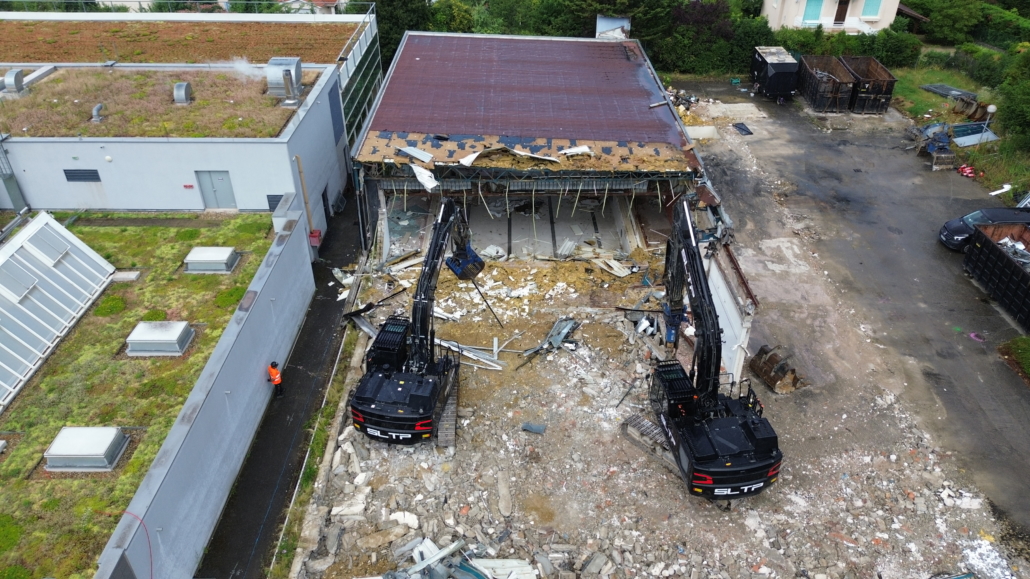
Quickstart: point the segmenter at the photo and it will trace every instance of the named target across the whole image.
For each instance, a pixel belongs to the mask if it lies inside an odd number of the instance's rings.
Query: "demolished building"
[[[666,204],[678,195],[697,195],[712,210],[711,226],[721,219],[718,197],[707,182],[702,163],[658,77],[637,40],[523,37],[407,32],[355,149],[356,179],[368,208],[364,231],[370,240],[378,220],[385,227],[376,210],[395,196],[427,190],[485,204],[488,197],[507,196],[509,201],[527,196],[554,197],[571,211],[576,198],[607,204],[619,203],[624,213],[647,197]]]
[[[670,230],[667,212],[675,199],[688,198],[696,209],[693,217],[708,239],[728,240],[733,227],[706,175],[704,165],[671,100],[638,41],[407,32],[352,153],[363,243],[381,263],[419,249],[427,233],[435,199],[451,196],[466,213],[476,246],[493,258],[563,259],[571,256],[627,259],[635,250],[663,250]],[[720,314],[728,324],[729,351],[743,354],[755,302],[730,257],[720,277],[739,287],[723,301],[727,306]],[[726,364],[737,376],[744,358]]]

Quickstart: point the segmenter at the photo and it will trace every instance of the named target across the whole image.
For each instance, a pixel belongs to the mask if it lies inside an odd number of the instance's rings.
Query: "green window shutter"
[[[865,0],[862,13],[862,17],[878,17],[880,12],[881,0]]]
[[[807,0],[803,17],[803,22],[814,22],[819,21],[822,10],[822,0]]]

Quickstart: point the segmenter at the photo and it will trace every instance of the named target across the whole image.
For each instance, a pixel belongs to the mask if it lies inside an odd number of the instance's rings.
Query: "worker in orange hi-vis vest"
[[[268,368],[268,372],[269,376],[268,381],[274,385],[275,391],[274,395],[277,399],[283,396],[282,378],[281,373],[278,369],[278,362],[272,361]]]

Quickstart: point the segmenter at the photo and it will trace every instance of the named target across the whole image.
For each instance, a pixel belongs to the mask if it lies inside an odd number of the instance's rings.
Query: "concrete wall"
[[[873,32],[889,27],[895,18],[900,0],[850,0],[847,11],[844,26],[835,26],[834,21],[840,0],[764,0],[762,14],[767,17],[773,31],[782,27],[814,27],[821,23],[827,31],[845,30],[849,32]],[[820,4],[819,21],[805,21],[804,17],[807,3]],[[875,16],[866,15],[875,12]]]
[[[325,216],[322,209],[321,192],[328,185],[331,204],[345,187],[346,145],[334,141],[335,127],[344,127],[341,106],[330,106],[329,98],[339,99],[339,74],[334,66],[325,66],[318,80],[278,138],[233,139],[227,138],[10,138],[3,143],[24,198],[33,209],[176,210],[205,210],[196,171],[228,171],[238,210],[269,211],[267,196],[301,191],[294,155],[300,155],[303,162],[315,228],[325,230]],[[67,182],[63,169],[92,169],[99,171],[101,182]],[[0,208],[14,208],[11,200],[4,191],[0,196]]]
[[[4,143],[25,201],[35,209],[201,210],[205,208],[195,171],[228,171],[238,209],[268,211],[267,195],[280,195],[294,189],[286,143],[268,139],[102,139],[12,138]],[[96,169],[100,175],[100,183],[67,182],[63,169]],[[12,208],[12,203],[7,194],[0,194],[0,208]]]
[[[346,139],[336,137],[337,127],[342,138],[344,123],[341,115],[338,126],[332,122],[330,99],[340,99],[340,79],[338,74],[324,75],[297,112],[303,113],[303,119],[320,119],[322,122],[299,122],[294,126],[286,126],[291,132],[287,145],[288,156],[291,163],[293,182],[288,190],[300,195],[302,191],[300,178],[295,158],[300,157],[309,199],[313,229],[326,230],[327,224],[323,207],[322,192],[327,189],[330,207],[342,193],[346,183],[345,167],[347,154]],[[342,109],[335,107],[338,112]]]
[[[124,515],[100,557],[97,579],[144,579],[150,577],[151,563],[155,579],[176,579],[193,576],[261,420],[273,389],[267,380],[266,365],[273,359],[284,363],[301,326],[314,291],[314,280],[309,262],[307,231],[304,219],[287,223],[266,256],[151,466],[127,509],[144,520],[146,531],[133,516]]]

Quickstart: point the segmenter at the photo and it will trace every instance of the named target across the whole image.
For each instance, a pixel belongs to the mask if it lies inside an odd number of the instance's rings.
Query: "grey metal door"
[[[231,182],[228,171],[195,171],[201,191],[205,207],[210,208],[235,208],[237,207]]]

